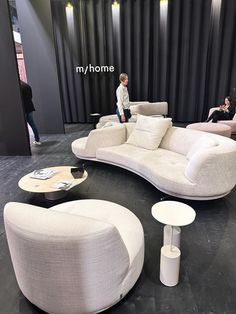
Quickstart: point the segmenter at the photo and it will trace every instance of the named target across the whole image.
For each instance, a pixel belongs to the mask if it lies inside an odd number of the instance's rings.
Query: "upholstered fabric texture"
[[[151,103],[147,101],[139,101],[135,102],[130,102],[130,108],[132,116],[129,120],[129,122],[136,122],[137,120],[137,116],[138,114],[147,115],[167,115],[168,111],[168,103],[166,102],[155,102]],[[101,128],[107,122],[119,122],[118,118],[116,114],[112,114],[114,115],[109,115],[103,116],[99,119],[99,123],[96,126],[96,128]]]
[[[88,137],[79,139],[74,141],[72,144],[72,152],[77,156],[83,156],[89,158],[95,158],[96,156],[96,152],[97,148],[118,145],[122,144],[125,141],[126,137],[126,129],[124,125],[118,123],[114,125],[106,128],[97,129],[91,131]],[[111,130],[114,136],[112,139],[110,136],[110,134]]]
[[[119,205],[109,202],[97,200],[84,200],[60,204],[49,209],[18,203],[8,203],[4,210],[4,218],[6,233],[14,269],[19,286],[24,295],[34,304],[48,313],[62,314],[87,313],[95,313],[111,306],[122,298],[132,287],[136,281],[142,269],[144,256],[144,239],[142,225],[136,216],[127,209]]]
[[[166,102],[154,102],[150,103],[146,102],[148,103],[140,103],[136,105],[135,106],[133,102],[131,105],[130,110],[131,110],[131,114],[136,115],[138,114],[150,116],[151,115],[167,115],[168,111],[168,103]]]
[[[200,151],[213,147],[218,145],[218,142],[214,139],[208,136],[205,136],[203,135],[196,141],[189,151],[186,157],[187,157],[188,160],[191,159],[194,154]]]
[[[137,121],[134,129],[127,141],[127,145],[128,144],[132,145],[151,150],[153,150],[157,149],[161,141],[167,130],[172,124],[172,123],[170,118],[162,119],[157,118],[148,116],[138,115]]]
[[[218,135],[185,128],[172,127],[168,127],[157,149],[152,150],[146,148],[128,144],[119,137],[120,145],[101,147],[97,147],[95,160],[111,163],[130,170],[142,176],[149,181],[160,190],[168,194],[184,198],[204,200],[222,197],[230,192],[234,187],[236,183],[236,169],[235,165],[236,153],[236,143],[231,139]],[[130,139],[132,135],[136,130],[135,125],[128,123],[124,125],[126,129],[126,138]],[[111,138],[115,135],[110,127],[111,131],[109,135]]]

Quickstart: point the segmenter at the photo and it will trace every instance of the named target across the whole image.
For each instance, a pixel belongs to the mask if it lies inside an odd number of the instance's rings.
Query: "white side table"
[[[155,204],[152,208],[152,214],[154,218],[160,222],[169,226],[170,230],[170,240],[169,245],[165,245],[161,248],[160,267],[160,280],[164,285],[169,286],[174,286],[178,283],[179,277],[180,257],[181,253],[179,248],[173,244],[173,233],[174,227],[178,227],[187,225],[193,222],[195,218],[196,214],[192,207],[180,202],[172,201],[163,201]]]

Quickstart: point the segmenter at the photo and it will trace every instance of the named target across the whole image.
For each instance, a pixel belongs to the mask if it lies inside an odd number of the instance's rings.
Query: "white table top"
[[[53,184],[60,180],[71,180],[72,185],[68,188],[70,189],[75,186],[83,182],[87,178],[88,174],[85,170],[82,177],[83,178],[74,179],[71,173],[71,168],[75,168],[76,167],[66,166],[57,166],[59,167],[55,167],[43,168],[46,169],[51,169],[55,171],[56,173],[52,177],[45,180],[36,179],[30,177],[31,173],[28,174],[21,178],[18,183],[18,186],[22,189],[26,191],[38,193],[47,193],[59,191],[59,189],[52,187]]]
[[[194,221],[196,214],[193,208],[183,203],[175,201],[164,201],[156,203],[152,207],[152,214],[155,219],[164,224],[170,225],[173,226],[184,226],[190,224]]]

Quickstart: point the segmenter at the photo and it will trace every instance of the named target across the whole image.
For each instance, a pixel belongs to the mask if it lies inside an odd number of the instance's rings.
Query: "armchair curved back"
[[[119,300],[121,287],[130,265],[129,256],[125,245],[117,229],[113,224],[96,219],[52,210],[26,204],[12,202],[5,205],[4,220],[8,244],[14,269],[19,287],[26,298],[43,310],[50,313],[66,314],[79,313],[92,313],[105,308]]]

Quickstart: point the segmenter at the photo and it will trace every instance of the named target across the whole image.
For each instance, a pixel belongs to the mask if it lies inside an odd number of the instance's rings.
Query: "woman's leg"
[[[212,122],[216,123],[217,122],[220,120],[230,120],[229,114],[227,112],[221,111],[217,111],[212,120]]]
[[[33,118],[33,112],[28,112],[30,113],[26,113],[26,120],[28,124],[29,124],[33,131],[35,139],[35,141],[39,142],[40,140],[39,134]]]
[[[206,122],[212,121],[211,120],[215,117],[213,116],[217,115],[218,110],[214,110],[211,114],[207,119]]]

